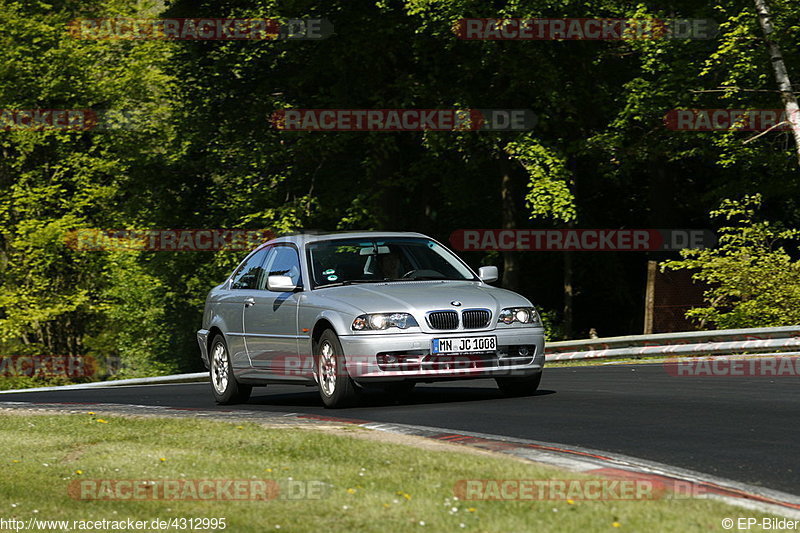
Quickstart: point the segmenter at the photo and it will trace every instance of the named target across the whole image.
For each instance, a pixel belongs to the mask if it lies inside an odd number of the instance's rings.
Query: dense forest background
[[[249,228],[275,231],[368,229],[421,231],[445,242],[460,228],[720,228],[733,222],[760,229],[754,234],[729,228],[728,257],[746,262],[794,235],[780,228],[800,227],[798,163],[792,135],[778,129],[747,143],[753,132],[676,132],[664,127],[665,112],[678,108],[774,109],[783,107],[753,0],[668,0],[631,2],[620,0],[324,0],[181,1],[164,4],[128,0],[0,1],[0,108],[86,109],[136,111],[136,127],[107,131],[0,131],[0,346],[6,354],[57,354],[120,358],[123,377],[200,368],[195,338],[206,293],[240,261],[245,252],[77,251],[66,245],[65,235],[80,228]],[[585,337],[593,327],[603,336],[641,333],[647,260],[680,260],[676,253],[465,252],[462,256],[473,265],[496,264],[504,270],[503,285],[520,291],[544,310],[553,336]],[[530,132],[311,133],[278,131],[267,120],[276,109],[289,108],[525,108],[537,113],[538,125]],[[75,18],[124,17],[323,17],[333,23],[335,34],[319,41],[93,41],[72,38],[65,28]],[[706,18],[721,25],[717,38],[601,41],[464,41],[456,38],[452,27],[462,17]],[[800,81],[800,4],[787,0],[770,0],[777,43],[783,51],[790,77]],[[796,265],[785,255],[745,271],[778,287],[798,281]],[[749,280],[720,295],[719,278],[705,279],[718,285],[709,307],[736,304]],[[746,314],[726,323],[714,309],[701,317],[708,328],[750,323]],[[573,296],[571,317],[564,321],[565,264],[569,266]],[[779,313],[760,319],[759,325],[780,325],[796,317]],[[712,258],[695,255],[693,268],[701,268]],[[726,263],[729,277],[743,271]],[[779,267],[782,278],[768,278]]]

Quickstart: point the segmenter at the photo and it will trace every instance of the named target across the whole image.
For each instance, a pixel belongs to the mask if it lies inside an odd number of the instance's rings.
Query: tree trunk
[[[657,261],[651,261],[653,260],[647,262],[647,276],[645,298],[645,304],[644,323],[643,334],[648,335],[653,334],[654,318],[655,279],[657,274]]]
[[[501,163],[502,172],[501,187],[502,213],[502,223],[503,229],[515,229],[518,227],[517,222],[517,215],[518,213],[515,190],[515,182],[512,175],[511,166],[508,161],[504,159]],[[502,286],[510,290],[518,291],[520,286],[519,257],[519,252],[511,251],[504,251],[502,254],[504,265],[503,271]]]
[[[768,47],[776,81],[781,94],[786,114],[786,120],[790,123],[795,141],[795,145],[798,158],[798,164],[800,164],[800,109],[791,84],[780,47],[770,37],[774,30],[772,24],[770,11],[766,0],[755,0],[756,11],[758,15],[760,24],[765,36],[765,41]]]
[[[563,251],[564,260],[563,293],[563,332],[565,340],[570,340],[573,336],[573,298],[574,294],[573,285],[573,252],[567,251]]]
[[[574,335],[574,296],[575,292],[573,279],[574,267],[573,269],[574,252],[568,251],[564,251],[563,293],[563,332],[565,340],[571,340]],[[567,182],[569,189],[576,195],[576,180],[574,176],[576,175],[575,162],[574,158],[570,158],[569,162],[569,166],[572,172]],[[575,226],[575,221],[570,221],[566,223],[567,229],[573,230]]]

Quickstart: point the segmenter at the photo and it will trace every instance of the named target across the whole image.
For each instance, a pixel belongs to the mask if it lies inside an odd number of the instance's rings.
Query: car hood
[[[319,296],[339,301],[346,305],[353,306],[365,313],[388,312],[423,312],[433,310],[459,308],[463,309],[474,308],[487,308],[493,310],[514,306],[527,306],[531,305],[527,299],[511,291],[490,286],[479,282],[463,281],[432,281],[412,282],[392,282],[334,287],[316,290]],[[453,306],[452,301],[462,302],[460,306]]]

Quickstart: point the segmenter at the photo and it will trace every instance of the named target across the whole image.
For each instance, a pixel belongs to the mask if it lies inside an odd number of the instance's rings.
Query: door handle
[[[255,301],[251,296],[250,298],[246,298],[244,302],[244,306],[247,308],[252,306],[255,305]]]

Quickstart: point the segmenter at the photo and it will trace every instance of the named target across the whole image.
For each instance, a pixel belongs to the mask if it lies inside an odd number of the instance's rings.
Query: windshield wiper
[[[386,278],[382,281],[389,282],[403,282],[424,280],[455,281],[465,281],[462,279],[451,278],[436,276],[418,276],[420,277],[398,278]]]
[[[353,284],[372,283],[377,283],[382,281],[380,280],[345,280],[345,281],[326,284],[318,285],[314,288],[325,288],[330,287],[345,286]]]

